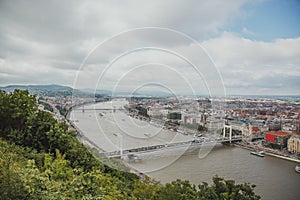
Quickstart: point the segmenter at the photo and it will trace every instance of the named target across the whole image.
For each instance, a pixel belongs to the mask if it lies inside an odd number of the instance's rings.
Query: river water
[[[288,199],[286,200],[300,199],[300,174],[297,174],[294,170],[296,163],[268,156],[263,158],[251,155],[249,151],[238,147],[217,145],[213,149],[210,147],[206,148],[207,155],[201,154],[200,159],[198,151],[183,154],[187,149],[170,149],[167,151],[159,151],[149,154],[139,155],[143,158],[141,163],[129,164],[133,167],[164,183],[179,179],[187,180],[197,185],[204,181],[211,183],[212,177],[216,174],[227,179],[234,179],[237,183],[249,182],[256,185],[255,192],[262,196],[262,199],[270,199],[275,200]],[[187,136],[174,132],[162,129],[140,120],[132,118],[122,111],[117,110],[128,102],[124,101],[114,101],[84,106],[84,113],[81,109],[72,111],[70,117],[81,131],[92,141],[105,151],[110,151],[162,144],[169,144],[175,142],[192,140],[192,136]],[[88,109],[111,109],[111,110],[90,110]],[[115,113],[113,109],[116,109]]]

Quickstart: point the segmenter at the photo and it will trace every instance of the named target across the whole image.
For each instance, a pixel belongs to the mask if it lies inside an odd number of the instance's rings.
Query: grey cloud
[[[298,78],[300,71],[299,48],[300,38],[273,41],[275,42],[269,43],[247,40],[231,33],[225,33],[215,38],[204,41],[203,40],[213,34],[218,35],[219,31],[225,27],[236,17],[241,16],[240,7],[249,1],[244,0],[180,1],[181,0],[151,1],[130,0],[126,1],[111,0],[91,1],[14,1],[2,0],[0,4],[0,84],[31,83],[55,83],[72,85],[82,61],[94,47],[103,41],[123,31],[141,27],[163,27],[178,30],[193,37],[205,47],[219,68],[228,89],[243,91],[247,88],[255,91],[254,87],[276,88],[291,87],[295,92],[299,86]],[[132,46],[142,46],[149,43],[155,46],[163,45],[172,50],[180,50],[191,56],[197,56],[191,47],[196,44],[183,42],[167,36],[150,31],[146,34],[125,38],[105,47],[102,51],[98,51],[90,57],[87,64],[86,74],[80,78],[82,83],[95,85],[98,73],[114,58],[127,50],[124,45],[130,42]],[[124,61],[124,65],[132,66],[153,60],[168,64],[186,75],[191,72],[186,71],[186,65],[174,58],[169,60],[170,56],[153,54],[147,57],[141,56]],[[283,75],[277,81],[281,83],[268,84],[279,74]],[[117,69],[113,72],[118,75],[124,73],[124,69]],[[111,83],[115,77],[106,77],[107,82]],[[192,74],[189,80],[198,80]],[[95,77],[95,81],[91,81],[91,77]],[[274,70],[273,74],[267,73]]]
[[[281,73],[269,71],[258,71],[240,70],[236,71],[234,70],[232,71],[226,71],[222,73],[223,79],[225,83],[225,86],[229,94],[235,93],[244,94],[258,94],[262,95],[267,94],[299,94],[300,88],[300,74],[291,74],[287,72],[285,73]]]
[[[226,86],[228,93],[257,93],[261,92],[263,94],[277,92],[296,94],[299,94],[300,90],[299,84],[300,68],[300,53],[299,49],[300,43],[300,38],[286,39],[281,39],[271,42],[267,42],[255,41],[243,38],[235,34],[224,32],[220,37],[214,38],[203,42],[202,44],[210,54],[220,71]]]

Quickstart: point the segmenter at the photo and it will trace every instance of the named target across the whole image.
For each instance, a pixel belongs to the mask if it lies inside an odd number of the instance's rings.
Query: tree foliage
[[[0,141],[1,145],[0,153],[1,157],[0,161],[0,189],[1,199],[73,199],[86,199],[100,197],[104,199],[125,199],[127,194],[122,192],[122,189],[118,186],[121,181],[116,178],[103,173],[100,169],[95,169],[88,171],[84,171],[79,168],[72,168],[69,161],[57,150],[55,158],[49,154],[44,154],[43,166],[38,167],[33,159],[28,159],[24,157],[26,153],[23,148],[14,145],[10,145],[4,141]]]

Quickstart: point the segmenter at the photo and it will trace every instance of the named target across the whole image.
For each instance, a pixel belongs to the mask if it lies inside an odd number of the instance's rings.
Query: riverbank
[[[234,146],[246,149],[253,151],[264,151],[266,155],[275,157],[286,160],[298,163],[300,163],[300,160],[295,158],[292,158],[288,155],[281,153],[277,152],[277,151],[262,147],[248,145],[240,142],[239,143],[235,143],[233,144]]]
[[[95,149],[99,155],[106,157],[107,161],[105,164],[106,164],[110,167],[114,168],[116,161],[118,162],[129,170],[130,173],[137,175],[140,179],[142,181],[148,180],[153,184],[163,185],[160,182],[155,179],[150,177],[144,173],[138,170],[132,166],[128,165],[123,159],[122,157],[121,159],[115,158],[110,158],[105,155],[108,153],[97,144],[85,135],[85,133],[78,127],[76,123],[78,120],[73,121],[75,120],[70,119],[70,117],[72,110],[70,110],[69,114],[66,119],[70,128],[78,133],[77,139],[83,144],[91,151],[93,149]],[[111,163],[113,165],[110,165],[110,161]]]

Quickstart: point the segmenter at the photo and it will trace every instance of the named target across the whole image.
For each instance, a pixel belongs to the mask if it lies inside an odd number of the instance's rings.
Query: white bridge
[[[242,141],[247,136],[242,130],[242,135],[238,135],[234,136],[232,134],[232,126],[226,125],[224,125],[223,132],[223,136],[218,138],[212,139],[206,138],[206,140],[202,140],[196,139],[184,142],[169,143],[164,145],[160,144],[160,145],[147,146],[128,149],[124,149],[120,148],[121,149],[116,151],[110,152],[102,152],[103,154],[104,155],[110,158],[120,158],[124,156],[128,156],[133,154],[136,153],[145,153],[152,152],[160,150],[161,151],[166,150],[172,148],[192,147],[196,149],[197,147],[199,148],[203,145],[211,143],[212,144],[219,144],[232,143],[240,141]],[[263,137],[252,137],[251,140],[263,139]],[[229,129],[229,133],[225,132]]]
[[[241,134],[243,135],[232,136],[232,126],[226,125],[224,125],[222,137],[215,138],[195,139],[188,141],[163,144],[148,146],[139,147],[127,149],[123,149],[121,145],[120,146],[119,150],[114,151],[110,152],[105,151],[102,149],[96,144],[88,138],[84,136],[83,132],[81,131],[71,122],[72,125],[76,128],[79,133],[78,137],[82,142],[86,143],[90,146],[92,146],[98,150],[101,154],[109,158],[121,158],[125,156],[131,156],[135,153],[147,153],[156,151],[160,151],[167,150],[173,148],[184,148],[191,147],[195,149],[199,148],[203,145],[210,144],[220,144],[231,143],[235,142],[242,141],[245,136],[245,135]],[[252,140],[258,139],[262,139],[262,137],[253,137]],[[225,132],[229,129],[229,133]]]

